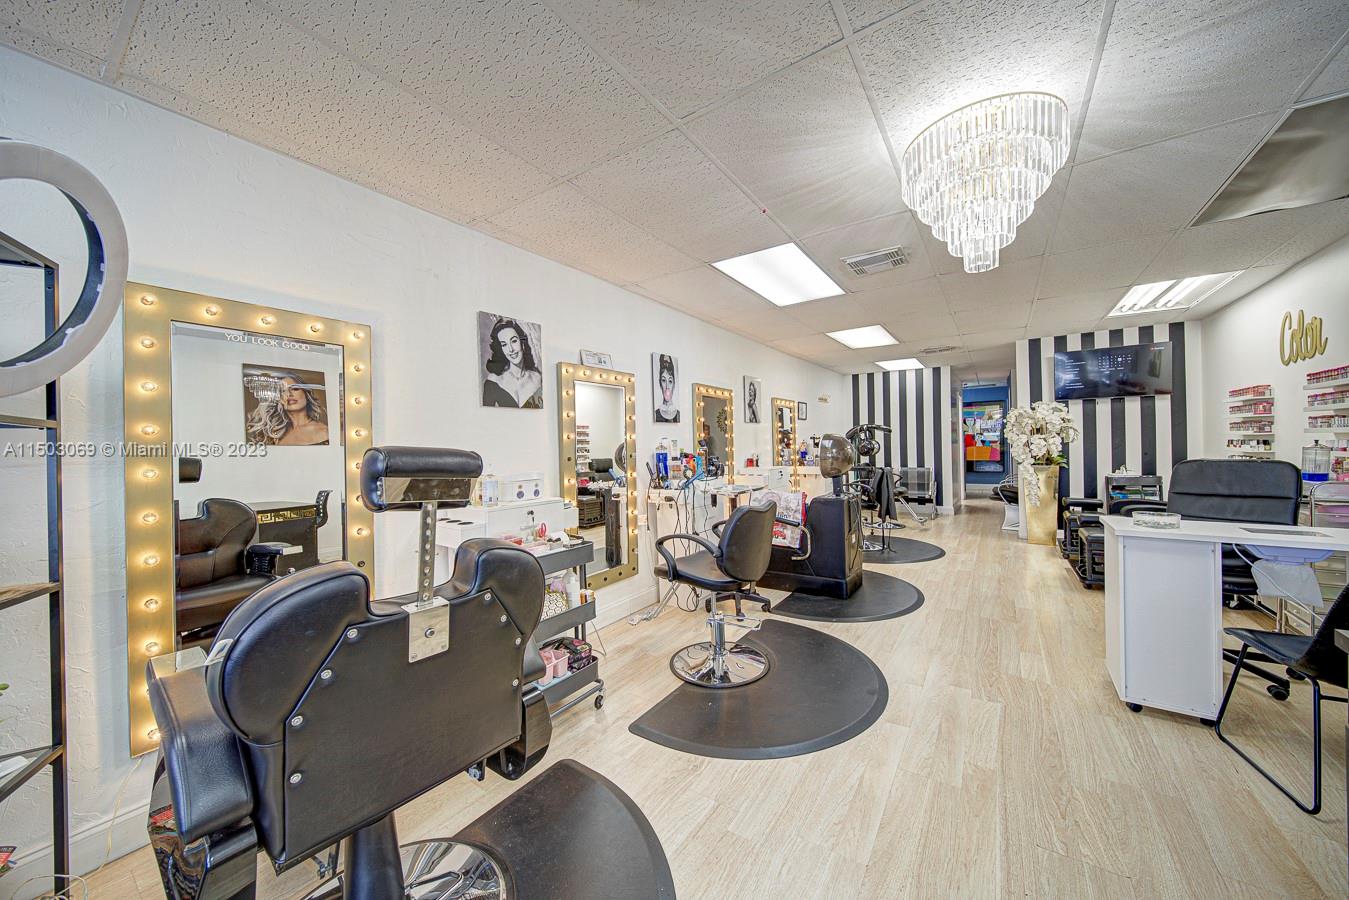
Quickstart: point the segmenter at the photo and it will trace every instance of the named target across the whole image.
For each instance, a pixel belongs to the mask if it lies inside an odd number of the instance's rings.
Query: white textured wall
[[[1274,445],[1276,457],[1301,465],[1301,448],[1312,443],[1305,433],[1304,388],[1305,373],[1349,364],[1349,237],[1332,245],[1204,320],[1206,352],[1204,360],[1204,450],[1207,457],[1227,456],[1227,390],[1257,384],[1272,384],[1275,402]],[[1326,354],[1285,367],[1280,360],[1280,330],[1284,313],[1291,312],[1295,320],[1299,311],[1323,319],[1323,336],[1328,339]]]
[[[655,349],[679,356],[684,386],[696,381],[738,388],[746,371],[763,378],[765,395],[810,400],[812,431],[845,428],[847,384],[843,376],[806,364],[595,279],[8,50],[0,49],[0,134],[52,147],[79,160],[103,180],[120,206],[128,227],[133,280],[367,322],[374,328],[375,438],[382,442],[477,448],[495,472],[543,471],[555,490],[557,477],[554,362],[575,359],[579,347],[611,352],[617,368],[637,373],[639,450],[648,452],[657,435],[651,422],[649,354]],[[119,785],[126,784],[111,850],[115,856],[143,842],[150,763],[132,773],[127,749],[121,461],[103,460],[67,465],[66,503],[73,825],[77,869],[100,863]],[[479,308],[510,314],[543,324],[547,410],[540,412],[478,407],[474,318]],[[67,439],[103,441],[122,437],[119,324],[92,356],[63,380]],[[8,618],[0,622],[0,678],[22,686],[42,685],[46,668],[32,621]],[[46,834],[46,784],[7,801],[0,813],[0,840],[32,853]],[[411,532],[385,518],[378,527],[377,568],[381,593],[410,586]],[[10,506],[0,527],[0,560],[31,557],[32,541]],[[644,573],[601,594],[602,615],[613,616],[651,587]],[[770,451],[768,425],[737,424],[737,454]],[[0,201],[0,230],[42,229],[51,223],[15,221],[21,211]],[[0,897],[7,897],[24,877],[21,870],[0,881]],[[15,701],[0,699],[0,720],[16,714]],[[837,398],[831,407],[815,402],[822,393]],[[688,422],[675,427],[690,442]]]

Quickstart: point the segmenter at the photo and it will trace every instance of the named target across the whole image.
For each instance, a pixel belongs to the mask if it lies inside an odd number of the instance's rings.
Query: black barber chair
[[[542,612],[543,572],[533,555],[502,541],[475,538],[460,545],[450,581],[432,587],[435,509],[465,506],[482,463],[476,453],[387,447],[368,450],[362,462],[362,499],[371,509],[420,508],[423,532],[417,593],[373,602],[366,574],[346,561],[324,564],[269,583],[238,606],[223,624],[203,666],[169,672],[171,656],[152,661],[148,672],[150,697],[160,732],[161,755],[149,825],[167,894],[170,898],[252,898],[258,844],[280,872],[340,841],[345,873],[310,896],[397,900],[407,897],[498,897],[509,890],[510,860],[495,859],[480,848],[443,842],[416,843],[400,857],[393,813],[403,804],[465,770],[480,778],[483,766],[515,779],[540,760],[552,735],[547,706],[533,682],[545,669],[531,638]],[[404,863],[415,881],[405,888]]]
[[[857,459],[855,442],[828,433],[822,437],[819,456],[821,474],[833,480],[834,494],[811,499],[806,506],[803,523],[789,523],[802,525],[803,541],[800,548],[774,546],[768,570],[759,580],[761,587],[845,599],[861,586],[863,579],[863,526],[861,501],[855,485],[843,483]]]
[[[229,613],[246,598],[275,579],[279,559],[289,548],[281,543],[254,543],[258,517],[251,508],[235,500],[212,498],[201,502],[197,518],[181,519],[175,500],[175,611],[177,642],[179,649],[209,643]],[[201,479],[202,460],[183,456],[179,461],[179,483],[195,483]]]
[[[758,602],[766,612],[771,604],[754,589],[768,568],[777,504],[769,503],[759,506],[741,506],[727,520],[712,526],[720,541],[715,545],[701,536],[679,532],[659,537],[655,548],[665,562],[656,566],[656,574],[674,584],[684,584],[709,592],[705,603],[712,640],[684,647],[671,658],[671,669],[685,682],[713,688],[735,687],[753,682],[767,673],[769,662],[759,650],[738,643],[727,646],[725,632],[728,619],[715,605],[723,599],[734,599],[735,609],[734,623],[757,631],[761,621],[743,614],[742,599]],[[674,540],[686,541],[702,548],[694,553],[676,558],[665,545]]]

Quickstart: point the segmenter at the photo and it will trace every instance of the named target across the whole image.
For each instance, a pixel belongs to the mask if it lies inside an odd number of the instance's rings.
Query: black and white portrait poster
[[[672,355],[661,353],[652,353],[652,364],[654,423],[680,423],[680,412],[677,399],[679,386],[677,359]]]
[[[762,385],[760,379],[745,375],[744,380],[744,422],[751,424],[757,424],[761,422]]]
[[[487,407],[543,409],[542,345],[540,324],[480,311],[478,315],[478,335],[481,387],[481,405]]]

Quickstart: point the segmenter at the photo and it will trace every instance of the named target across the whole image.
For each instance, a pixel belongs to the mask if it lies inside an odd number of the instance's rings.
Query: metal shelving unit
[[[44,769],[51,768],[53,890],[59,893],[69,872],[69,821],[66,744],[66,671],[63,590],[63,545],[61,455],[48,452],[45,456],[47,549],[47,581],[0,587],[0,612],[34,600],[47,599],[50,678],[50,743],[1,757],[6,760],[21,756],[31,759],[24,767],[0,779],[0,804]],[[58,264],[0,232],[0,265],[39,269],[43,271],[45,333],[51,335],[60,323],[58,292]],[[44,418],[0,415],[0,430],[37,432],[49,447],[58,446],[61,440],[59,379],[44,386]]]
[[[600,660],[596,657],[593,662],[548,683],[542,689],[553,719],[593,695],[596,710],[601,708],[605,697],[603,680],[600,676]],[[588,622],[593,621],[597,616],[596,602],[582,603],[556,615],[542,619],[534,632],[534,641],[539,644],[571,631],[578,640],[586,640]],[[588,540],[569,548],[542,555],[539,560],[546,576],[569,569],[579,569],[580,583],[585,586],[587,578],[587,564],[594,559],[595,545]]]

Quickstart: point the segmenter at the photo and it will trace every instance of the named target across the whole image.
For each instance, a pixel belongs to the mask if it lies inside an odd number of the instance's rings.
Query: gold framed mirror
[[[773,413],[774,447],[774,465],[791,467],[795,470],[797,459],[797,407],[795,401],[783,398],[774,397],[771,402]]]
[[[735,470],[734,427],[735,412],[734,392],[730,389],[695,382],[693,386],[695,443],[699,451],[705,453],[708,461],[715,459],[721,464],[721,473],[728,483],[733,483]]]
[[[158,740],[143,677],[148,659],[180,649],[208,645],[228,609],[270,577],[340,558],[349,559],[373,579],[374,517],[359,501],[359,464],[372,442],[371,337],[366,325],[130,282],[123,301],[124,363],[125,511],[130,748],[133,757],[157,748]]]
[[[587,566],[587,588],[594,590],[637,574],[636,442],[635,377],[632,373],[566,362],[558,364],[559,468],[561,495],[578,509],[578,527],[573,533],[592,541],[596,546],[594,562]]]

